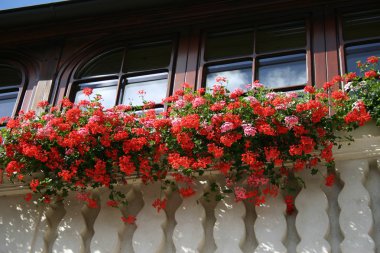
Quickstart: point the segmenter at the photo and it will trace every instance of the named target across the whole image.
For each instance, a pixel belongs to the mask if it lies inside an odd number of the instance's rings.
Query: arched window
[[[123,104],[137,106],[143,105],[142,95],[145,101],[152,101],[156,103],[156,108],[163,108],[160,104],[164,98],[170,94],[170,76],[173,57],[173,41],[161,41],[153,43],[133,45],[111,50],[104,53],[92,59],[78,68],[74,75],[73,86],[71,93],[71,98],[78,102],[86,97],[83,93],[84,88],[89,87],[93,89],[93,94],[101,94],[103,99],[102,103],[105,108],[109,108],[119,104]],[[142,89],[145,93],[144,95],[140,94]]]
[[[23,83],[22,73],[19,69],[13,66],[0,63],[0,118],[5,117],[10,117],[14,116],[16,109],[16,105],[18,96]]]

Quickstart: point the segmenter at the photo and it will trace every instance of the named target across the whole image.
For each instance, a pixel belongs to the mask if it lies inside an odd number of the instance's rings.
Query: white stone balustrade
[[[75,194],[71,194],[65,202],[38,208],[30,203],[26,203],[23,198],[27,190],[5,184],[0,185],[0,253],[101,253],[105,252],[116,253],[128,252],[141,253],[206,253],[211,252],[224,253],[337,253],[380,253],[380,199],[379,194],[380,170],[378,166],[380,158],[380,134],[368,136],[361,133],[355,137],[355,142],[338,150],[334,150],[338,183],[334,191],[325,190],[323,174],[312,176],[306,173],[301,175],[306,182],[307,188],[301,190],[295,199],[296,213],[290,218],[286,220],[285,207],[281,193],[275,198],[268,198],[264,205],[253,208],[246,209],[247,202],[236,202],[233,193],[218,203],[207,203],[202,198],[206,186],[197,182],[197,193],[188,198],[179,199],[178,194],[166,194],[159,183],[147,186],[136,183],[123,187],[130,204],[126,210],[120,211],[105,204],[108,191],[102,190],[93,192],[93,197],[99,200],[99,207],[94,209],[76,200]],[[158,211],[151,205],[156,198],[168,198],[168,203],[176,203],[167,214],[165,210]],[[137,215],[136,224],[124,224],[120,217],[127,214]],[[221,178],[214,175],[219,184]],[[329,233],[332,226],[335,233]],[[297,234],[292,230],[295,226]]]

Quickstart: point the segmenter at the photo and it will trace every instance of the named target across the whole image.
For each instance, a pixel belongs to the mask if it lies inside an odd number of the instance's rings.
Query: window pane
[[[229,91],[233,91],[238,88],[246,90],[246,85],[252,83],[252,61],[247,61],[245,62],[235,63],[212,66],[208,67],[208,73],[206,79],[206,87],[211,88],[216,82],[215,80],[218,76],[227,78],[227,83],[226,87]]]
[[[257,41],[256,46],[256,52],[260,53],[274,51],[291,49],[300,48],[304,48],[306,45],[306,33],[305,26],[304,22],[299,22],[295,23],[291,23],[285,24],[281,26],[271,27],[263,27],[258,29],[256,39]]]
[[[12,114],[16,101],[17,97],[4,99],[3,98],[2,100],[0,96],[0,119],[2,117],[8,116],[12,116]]]
[[[167,68],[170,63],[170,61],[172,50],[172,43],[167,43],[163,44],[154,45],[147,47],[134,48],[128,49],[124,67],[124,72],[128,72],[154,69]]]
[[[356,62],[360,60],[361,62],[365,63],[367,58],[370,56],[380,56],[380,43],[372,43],[374,44],[370,44],[355,46],[347,47],[346,50],[346,62],[347,72],[355,72],[360,75],[360,71],[358,67]]]
[[[231,57],[236,56],[249,55],[253,53],[253,34],[252,30],[247,32],[233,33],[220,35],[220,34],[211,35],[207,38],[206,43],[205,56],[205,60],[209,60],[213,59]]]
[[[135,77],[131,77],[127,78],[127,83],[124,89],[123,104],[131,104],[135,106],[143,105],[143,99],[147,101],[153,101],[157,104],[162,102],[162,100],[166,97],[168,84],[167,73],[163,74],[157,74],[147,75]],[[145,93],[144,95],[140,94],[139,95],[139,91],[144,91]]]
[[[81,89],[82,88],[87,87],[93,88],[93,92],[90,97],[92,99],[97,95],[95,94],[99,94],[103,97],[102,98],[101,102],[105,109],[111,108],[115,106],[117,91],[117,85],[118,81],[116,80],[110,80],[112,81],[107,81],[88,83],[84,83],[80,84]],[[76,93],[75,99],[75,103],[77,103],[81,100],[88,100],[89,98],[85,94],[84,95],[82,90],[81,90]]]
[[[156,114],[157,115],[162,114],[160,113],[164,112],[164,108],[162,107],[158,108],[154,108],[154,110]],[[140,116],[144,116],[146,111],[148,110],[137,110],[139,111],[135,111],[135,115],[136,114]]]
[[[83,67],[77,72],[77,78],[81,78],[86,77],[103,75],[110,74],[116,74],[120,72],[124,49],[119,49],[121,50],[112,51],[104,54],[92,60]]]
[[[368,38],[380,36],[380,10],[370,12],[362,13],[348,14],[343,17],[343,36],[345,40],[350,40]]]
[[[22,75],[21,71],[18,70],[7,66],[0,66],[0,87],[11,86],[20,85],[22,81]]]
[[[297,55],[274,57],[259,60],[258,74],[258,78],[266,87],[273,88],[279,88],[297,85],[305,84],[307,83],[306,60],[305,54],[297,54]]]

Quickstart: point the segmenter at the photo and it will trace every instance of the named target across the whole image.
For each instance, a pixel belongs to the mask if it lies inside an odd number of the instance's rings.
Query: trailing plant
[[[307,85],[303,92],[276,93],[265,88],[258,82],[248,85],[245,91],[240,89],[230,92],[225,88],[226,80],[220,77],[211,90],[200,89],[196,91],[188,84],[164,101],[168,109],[163,115],[156,115],[151,102],[145,102],[140,112],[128,105],[121,105],[105,110],[101,103],[101,96],[97,95],[93,100],[83,100],[75,104],[64,98],[59,108],[49,105],[45,100],[39,103],[42,113],[37,114],[33,111],[21,112],[17,118],[7,119],[6,128],[1,129],[0,166],[11,181],[27,182],[38,201],[48,203],[53,199],[63,199],[72,191],[78,191],[78,198],[86,202],[91,207],[97,207],[97,201],[85,192],[90,189],[105,187],[110,189],[108,205],[118,207],[127,204],[126,197],[114,187],[127,184],[130,177],[139,177],[145,185],[157,181],[162,182],[162,187],[172,187],[185,197],[194,195],[194,180],[208,171],[215,171],[225,176],[226,183],[221,194],[216,182],[210,182],[210,189],[215,198],[222,199],[224,194],[234,193],[237,201],[246,199],[257,205],[264,204],[266,196],[276,195],[280,189],[291,193],[298,187],[302,187],[304,182],[297,176],[298,172],[306,170],[313,174],[320,173],[317,166],[324,165],[331,169],[334,165],[332,149],[338,142],[337,131],[349,131],[363,124],[371,118],[363,103],[343,90],[330,91],[335,82],[341,82],[340,78],[325,84],[323,91]],[[160,198],[152,204],[158,211],[166,206],[166,198]],[[293,209],[293,201],[291,195],[285,197],[289,212]],[[333,174],[325,174],[326,185],[332,185],[334,178]],[[134,222],[133,216],[121,218],[126,222]],[[90,97],[93,90],[86,88],[83,92]],[[34,197],[29,193],[25,199],[29,200]]]
[[[372,117],[376,122],[377,125],[380,126],[380,78],[379,80],[380,73],[378,64],[379,58],[375,56],[367,57],[367,61],[364,63],[358,61],[357,64],[362,74],[360,77],[353,72],[349,73],[344,76],[345,86],[345,90],[349,92],[351,97],[355,98],[359,101],[363,101],[366,106],[370,112]]]

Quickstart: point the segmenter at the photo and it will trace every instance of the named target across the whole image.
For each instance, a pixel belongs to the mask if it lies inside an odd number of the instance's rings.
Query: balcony
[[[53,204],[47,207],[36,207],[23,201],[24,193],[28,191],[22,187],[5,183],[0,186],[0,201],[2,208],[0,216],[0,252],[134,252],[139,253],[156,252],[254,252],[258,253],[271,252],[287,252],[308,253],[313,252],[376,253],[380,248],[380,128],[370,124],[352,133],[355,140],[350,146],[343,143],[343,148],[334,151],[336,161],[337,183],[332,187],[325,187],[323,176],[302,174],[307,186],[299,192],[295,199],[296,212],[290,215],[285,214],[286,207],[282,195],[268,200],[266,204],[258,207],[243,201],[237,203],[232,195],[219,202],[207,202],[202,198],[203,192],[208,186],[201,177],[197,185],[197,194],[183,200],[177,192],[164,192],[168,200],[166,209],[158,212],[149,204],[160,195],[160,185],[156,184],[146,186],[134,181],[122,189],[130,203],[126,210],[121,211],[106,205],[107,190],[97,190],[91,193],[98,201],[98,208],[89,208],[77,201],[75,195],[71,194],[65,203]],[[137,219],[134,225],[121,222],[120,217],[127,213],[135,215]],[[216,174],[204,176],[222,182],[222,178]]]

